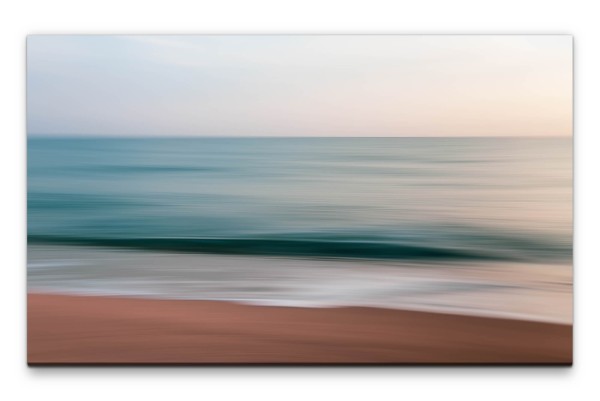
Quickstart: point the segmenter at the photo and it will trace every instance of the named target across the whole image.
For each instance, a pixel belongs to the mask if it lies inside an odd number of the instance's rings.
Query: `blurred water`
[[[193,251],[395,258],[456,258],[569,260],[571,252],[571,147],[569,139],[363,138],[324,139],[35,139],[28,141],[28,235],[34,241],[78,242]]]
[[[572,248],[572,163],[570,138],[203,138],[183,139],[143,138],[30,138],[28,144],[28,243],[45,245],[35,251],[35,269],[30,263],[30,284],[42,285],[40,271],[65,268],[66,244],[145,250],[141,257],[149,251],[347,259],[384,260],[397,269],[419,271],[418,266],[475,266],[482,272],[488,266],[506,266],[506,275],[514,274],[514,266],[561,266],[561,283],[569,283]],[[114,275],[114,269],[95,267],[94,277]],[[539,275],[530,279],[545,281],[544,269],[519,269]],[[46,280],[63,289],[68,286],[70,276],[60,275],[62,282]],[[147,275],[160,282],[155,273],[136,270],[140,279]],[[163,292],[177,297],[178,285]],[[193,295],[203,299],[202,285]],[[306,268],[306,274],[315,277],[314,268]],[[169,270],[168,256],[162,268]]]
[[[28,285],[30,291],[84,295],[103,295],[176,299],[222,300],[253,304],[294,307],[368,306],[515,318],[564,323],[572,323],[572,270],[568,265],[503,262],[429,262],[302,258],[175,253],[94,247],[32,244],[28,250]]]

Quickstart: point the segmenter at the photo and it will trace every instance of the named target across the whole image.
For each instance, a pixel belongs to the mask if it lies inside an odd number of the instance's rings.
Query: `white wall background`
[[[600,87],[600,25],[592,1],[512,0],[493,1],[459,0],[380,1],[324,0],[281,1],[274,0],[162,1],[135,1],[117,0],[89,1],[63,0],[43,1],[23,0],[2,3],[0,7],[0,125],[0,158],[3,190],[1,214],[3,263],[0,267],[1,303],[0,378],[3,399],[48,400],[191,399],[330,400],[440,399],[481,400],[532,399],[540,400],[599,399],[600,355],[600,321],[596,308],[600,303],[600,267],[597,242],[598,208],[600,201],[599,173],[600,123],[598,118]],[[575,363],[573,368],[206,368],[27,368],[25,349],[25,111],[25,35],[34,33],[565,33],[575,35],[575,128],[576,178],[575,285],[576,299],[575,332]]]

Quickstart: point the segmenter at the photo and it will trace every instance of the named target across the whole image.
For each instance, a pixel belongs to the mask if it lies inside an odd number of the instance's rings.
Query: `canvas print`
[[[572,214],[572,36],[557,35],[31,35],[27,39],[27,354],[28,364],[571,364],[573,315]]]

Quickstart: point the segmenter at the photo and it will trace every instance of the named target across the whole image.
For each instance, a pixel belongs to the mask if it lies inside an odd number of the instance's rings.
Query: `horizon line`
[[[379,138],[383,139],[388,138],[454,138],[541,138],[574,138],[574,134],[564,135],[420,135],[384,136],[386,135],[371,136],[347,135],[343,136],[331,135],[316,135],[312,136],[294,135],[173,135],[163,134],[155,135],[133,134],[124,135],[102,134],[64,134],[42,133],[26,133],[27,138],[33,137],[38,138],[58,138],[73,139],[77,138],[84,139],[88,138],[91,139],[105,138],[110,139],[137,139],[135,138],[144,139],[152,138],[163,139],[191,139],[198,138],[217,139],[219,138],[242,139],[246,138],[251,139],[283,139],[288,138],[292,139],[307,138],[317,138],[330,139],[337,138],[341,139],[348,138]]]

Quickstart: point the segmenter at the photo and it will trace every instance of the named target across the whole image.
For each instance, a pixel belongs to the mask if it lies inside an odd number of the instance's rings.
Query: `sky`
[[[488,36],[334,35],[240,35],[188,36],[32,35],[27,38],[27,132],[32,135],[131,136],[506,136],[570,136],[572,129],[572,37],[567,35]]]

